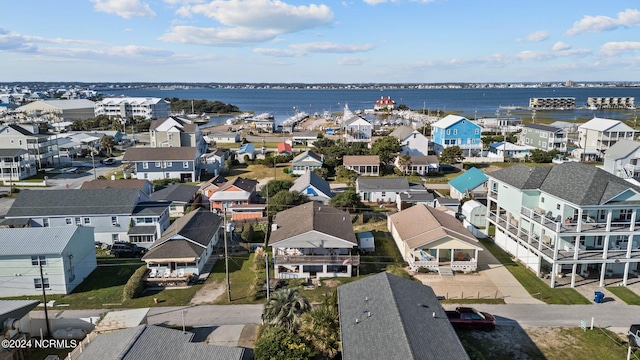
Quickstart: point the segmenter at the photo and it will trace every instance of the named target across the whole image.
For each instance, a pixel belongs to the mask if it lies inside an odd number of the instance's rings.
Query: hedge
[[[125,285],[123,291],[123,298],[126,302],[126,300],[130,300],[139,296],[143,292],[145,288],[143,279],[147,269],[146,265],[140,266],[129,279]]]

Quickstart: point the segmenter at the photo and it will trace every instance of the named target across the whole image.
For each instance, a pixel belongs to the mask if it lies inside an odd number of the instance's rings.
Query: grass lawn
[[[568,305],[575,304],[589,304],[592,303],[574,289],[570,288],[551,288],[534,273],[521,264],[512,260],[511,256],[496,245],[492,240],[484,239],[480,239],[480,241],[486,249],[490,251],[521,284],[532,296],[548,304],[564,304]]]
[[[463,173],[461,172],[450,172],[440,175],[432,175],[424,177],[426,183],[447,183],[454,178]]]
[[[271,178],[275,177],[280,180],[295,180],[288,174],[284,174],[283,169],[290,168],[290,163],[283,163],[281,164],[277,164],[277,168],[271,168],[258,164],[240,164],[232,167],[229,174],[224,177],[230,180],[238,176],[245,178],[258,179]]]
[[[264,296],[260,293],[266,277],[264,267],[254,271],[254,254],[248,255],[231,255],[229,258],[229,272],[231,295],[231,302],[228,301],[228,297],[226,292],[213,302],[219,305],[234,304],[249,304],[260,303],[264,301]],[[215,264],[208,281],[226,282],[225,275],[225,261],[222,259]]]
[[[626,287],[622,286],[611,286],[605,288],[608,290],[619,298],[627,304],[630,305],[640,305],[640,297],[635,293]]]

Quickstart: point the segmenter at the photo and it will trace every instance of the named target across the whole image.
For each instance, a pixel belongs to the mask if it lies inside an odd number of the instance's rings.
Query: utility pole
[[[229,279],[228,255],[227,234],[227,219],[226,208],[225,206],[223,214],[224,234],[224,241],[225,263],[226,285],[227,289],[228,301],[231,302],[230,277]],[[224,203],[223,201],[223,205],[224,207]]]
[[[45,319],[46,323],[47,333],[49,337],[53,337],[52,336],[50,329],[50,324],[48,314],[47,303],[45,285],[43,271],[42,264],[41,260],[39,256],[37,256],[39,267],[40,273],[40,277],[42,289],[44,307]]]
[[[91,152],[92,163],[94,178],[94,180],[97,180],[96,168],[95,167],[94,151],[94,142],[89,143],[91,144],[90,152]]]
[[[269,221],[269,193],[268,182],[265,186],[267,187],[266,192],[267,198],[266,202],[267,214],[267,228],[265,232],[264,248],[265,248],[266,282],[266,297],[268,301],[270,297],[270,285],[269,276],[270,272],[269,263],[269,257],[267,247],[268,238],[270,224]]]

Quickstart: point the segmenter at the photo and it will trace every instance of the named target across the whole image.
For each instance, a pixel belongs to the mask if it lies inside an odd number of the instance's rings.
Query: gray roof
[[[301,192],[305,189],[310,185],[311,185],[328,197],[333,197],[329,183],[323,179],[318,175],[312,171],[307,171],[307,172],[295,180],[292,187],[291,186],[290,191],[294,191]]]
[[[141,325],[136,327],[100,334],[90,343],[86,347],[77,359],[84,360],[141,360],[154,359],[158,360],[171,359],[210,360],[219,360],[248,359],[249,353],[245,348],[213,345],[206,343],[191,343],[194,334],[189,332],[185,333],[179,330],[170,329],[152,325]]]
[[[135,207],[131,213],[132,216],[160,216],[170,206],[169,202],[160,201],[154,202],[148,201],[150,202],[141,202]]]
[[[556,127],[552,127],[554,126],[539,124],[530,123],[523,125],[523,127],[541,130],[556,133],[554,132],[562,131],[563,129]]]
[[[162,200],[174,202],[183,202],[187,203],[191,201],[196,193],[199,189],[198,186],[182,184],[174,184],[155,191],[150,195],[150,199],[158,201]]]
[[[606,150],[605,157],[610,159],[615,160],[627,157],[630,154],[637,150],[640,146],[640,142],[629,140],[624,139],[618,141],[613,145]]]
[[[602,205],[629,188],[640,193],[640,188],[628,182],[592,165],[575,162],[566,162],[555,166],[530,168],[523,165],[516,165],[490,173],[488,176],[504,182],[519,189],[537,189],[579,206]]]
[[[139,225],[131,227],[130,227],[127,233],[127,235],[154,235],[156,232],[156,227],[151,225]]]
[[[362,359],[469,359],[448,318],[431,287],[384,272],[337,287],[338,297],[343,360]]]
[[[149,251],[144,257],[145,259],[175,257],[182,257],[201,256],[211,240],[220,229],[222,218],[216,214],[200,208],[175,220],[163,233],[162,237],[154,242]]]
[[[401,141],[408,137],[411,134],[415,131],[414,129],[408,126],[403,125],[397,128],[388,135],[391,136],[398,138]]]
[[[295,236],[303,234],[314,230],[337,238],[342,239],[357,245],[357,241],[354,233],[350,215],[346,212],[332,207],[320,204],[316,202],[310,202],[282,211],[276,214],[273,223],[278,225],[277,231],[272,231],[269,240],[270,244]]]
[[[62,216],[85,215],[126,214],[131,214],[142,192],[137,189],[115,189],[72,189],[50,190],[25,190],[21,191],[6,215],[6,218],[19,217]]]
[[[0,149],[0,157],[13,157],[28,153],[28,151],[23,149],[8,149],[2,148],[4,149]]]
[[[400,200],[404,202],[430,202],[434,201],[435,197],[433,193],[426,191],[416,191],[418,192],[411,191],[413,192],[404,193],[400,193]]]
[[[0,256],[35,255],[61,254],[67,246],[69,241],[78,229],[78,226],[64,226],[62,227],[44,227],[14,228],[0,229]]]
[[[24,317],[41,302],[38,300],[0,300],[0,323],[4,323],[4,321],[10,318],[16,319],[20,319]]]
[[[409,190],[409,185],[408,181],[406,177],[392,178],[378,178],[360,177],[356,179],[359,191],[397,191],[397,192]]]

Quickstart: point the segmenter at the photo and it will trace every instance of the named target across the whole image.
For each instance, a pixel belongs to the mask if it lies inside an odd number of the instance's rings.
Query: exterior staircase
[[[441,266],[437,268],[440,275],[441,276],[454,276],[454,273],[450,266],[445,267]]]

